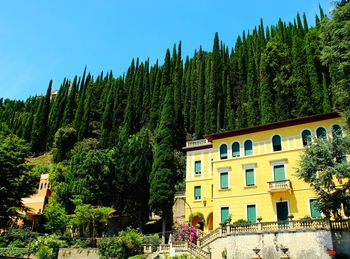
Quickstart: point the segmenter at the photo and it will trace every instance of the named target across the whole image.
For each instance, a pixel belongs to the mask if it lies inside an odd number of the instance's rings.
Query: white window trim
[[[243,167],[244,178],[243,176],[244,186],[247,187],[252,187],[257,185],[256,182],[256,165],[258,164],[254,163],[250,163],[252,164],[244,164]],[[253,169],[254,179],[254,185],[247,185],[246,180],[246,170],[249,169]]]
[[[243,143],[243,151],[244,157],[249,157],[254,155],[254,141],[250,138],[248,138],[244,140]],[[246,154],[245,156],[245,142],[248,141],[249,139],[252,143],[252,154],[247,156]]]
[[[234,158],[239,158],[237,157],[233,157],[233,144],[237,142],[239,145],[239,157],[242,157],[242,145],[240,141],[233,141],[231,144],[231,157]]]
[[[290,212],[290,207],[289,200],[276,200],[275,202],[275,206],[274,210],[275,208],[276,221],[278,221],[277,208],[277,203],[283,202],[287,202],[288,214],[289,216]]]
[[[283,144],[283,140],[282,135],[278,134],[273,134],[270,139],[272,150],[270,151],[275,152],[280,152],[284,150]],[[279,136],[281,141],[281,150],[279,151],[274,151],[273,148],[273,137],[275,136]]]
[[[311,207],[311,200],[318,200],[318,198],[316,197],[311,197],[313,198],[308,198],[308,209],[310,217],[310,218],[314,219],[318,219],[313,217],[312,218]],[[323,218],[323,214],[321,210],[321,218]]]
[[[219,144],[218,149],[218,159],[219,161],[224,160],[226,160],[230,158],[230,149],[231,151],[229,144],[227,142],[223,142]],[[225,159],[221,159],[221,154],[220,150],[222,145],[226,145],[227,147],[227,158]]]
[[[286,163],[287,165],[287,159],[282,160],[270,161],[271,167],[272,165],[272,177],[273,181],[275,181],[274,172],[274,166],[284,165],[285,177],[286,180],[288,180],[287,168]]]
[[[218,168],[218,190],[223,190],[227,190],[231,188],[230,181],[230,177],[231,167],[224,167],[222,168]],[[225,173],[227,172],[228,174],[228,188],[222,189],[221,186],[220,180],[221,176],[221,173]]]
[[[303,139],[302,135],[303,131],[307,130],[310,131],[311,135],[311,144],[312,142],[313,137],[312,134],[313,136],[313,131],[309,128],[303,128],[300,132],[299,136],[300,134],[301,146],[303,148],[307,147],[303,145]],[[316,136],[315,134],[314,136]]]
[[[221,221],[222,217],[221,212],[222,208],[228,208],[228,215],[230,216],[231,215],[231,211],[230,206],[226,205],[227,206],[220,206],[219,209],[219,215],[220,215],[219,219],[219,223],[223,223]]]
[[[246,203],[246,208],[245,212],[246,216],[246,220],[248,221],[248,206],[254,205],[255,206],[256,218],[257,219],[259,216],[258,215],[258,211],[256,203],[248,203],[247,205]],[[258,220],[256,220],[255,224],[257,221]]]

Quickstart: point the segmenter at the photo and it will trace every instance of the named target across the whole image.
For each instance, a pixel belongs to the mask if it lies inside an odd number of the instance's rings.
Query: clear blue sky
[[[158,58],[162,64],[166,48],[172,49],[173,44],[182,41],[183,55],[191,55],[201,45],[204,50],[211,50],[214,33],[218,32],[220,37],[229,47],[233,46],[237,37],[244,30],[252,30],[263,17],[264,25],[275,25],[279,17],[286,21],[292,21],[297,13],[306,13],[309,23],[313,26],[319,3],[327,14],[331,8],[331,0],[221,0],[150,0],[146,1],[136,0],[106,0],[102,1],[82,0],[65,0],[49,1],[45,0],[29,1],[12,0],[3,2],[0,6],[0,97],[15,99],[25,99],[30,96],[44,94],[47,88],[49,80],[53,79],[53,88],[57,89],[65,77],[72,79],[74,75],[81,75],[85,66],[96,77],[101,71],[113,70],[114,76],[123,74],[134,57],[139,57],[142,61],[149,57],[152,64]]]

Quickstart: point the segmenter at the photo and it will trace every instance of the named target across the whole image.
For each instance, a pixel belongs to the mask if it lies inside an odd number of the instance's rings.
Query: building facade
[[[331,113],[317,115],[259,126],[209,135],[205,139],[187,142],[184,148],[186,152],[186,207],[185,214],[186,220],[200,227],[205,231],[210,231],[229,218],[234,222],[241,219],[251,222],[255,222],[262,217],[263,222],[274,221],[286,221],[291,214],[297,219],[308,217],[313,218],[321,218],[322,214],[317,208],[317,197],[309,185],[296,177],[296,173],[303,150],[316,138],[332,138],[333,134],[342,134],[343,123],[338,113]]]

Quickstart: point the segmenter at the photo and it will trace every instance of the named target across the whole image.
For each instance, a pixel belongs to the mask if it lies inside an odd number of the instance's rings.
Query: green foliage
[[[45,208],[44,212],[44,216],[46,220],[45,228],[52,232],[53,233],[63,233],[65,229],[66,225],[68,221],[68,218],[65,210],[59,202],[58,202],[54,197],[49,200],[49,202]]]
[[[71,219],[70,224],[74,226],[79,227],[82,229],[83,233],[92,230],[91,236],[96,237],[97,232],[97,228],[98,226],[102,227],[102,231],[105,226],[106,226],[109,216],[112,211],[112,208],[104,207],[94,207],[89,204],[82,204],[78,202],[74,212],[75,212],[75,216]]]
[[[28,248],[23,248],[13,247],[9,246],[8,248],[0,248],[0,256],[8,257],[21,258],[26,258],[28,255],[29,257],[30,252]]]
[[[152,251],[155,252],[160,244],[161,242],[161,240],[158,234],[154,234],[152,235],[148,235],[143,237],[142,243],[144,244],[151,245],[152,247]]]
[[[45,234],[44,236],[40,236],[35,240],[28,244],[28,247],[31,252],[36,254],[39,258],[47,259],[52,257],[53,252],[53,248],[58,247],[62,248],[67,247],[67,243],[64,241],[59,239],[59,236],[55,234],[49,235]]]
[[[100,258],[104,259],[105,258],[109,258],[113,257],[118,258],[127,258],[131,256],[135,255],[141,252],[142,248],[142,236],[134,229],[129,228],[125,231],[120,231],[117,237],[113,237],[103,238],[100,243],[99,250]]]
[[[66,127],[68,128],[59,128],[54,137],[53,150],[53,159],[55,163],[61,162],[61,161],[65,160],[70,157],[70,151],[73,147],[77,140],[77,132],[74,128],[70,127]]]
[[[349,44],[350,38],[350,18],[349,20],[350,5],[349,1],[339,1],[331,12],[332,16],[332,19],[323,18],[321,26],[321,34],[320,34],[323,45],[321,59],[324,64],[330,67],[330,72],[332,79],[333,90],[336,97],[335,100],[335,106],[338,109],[347,111],[347,119],[349,119],[350,95],[350,80],[348,75],[350,74],[350,48]]]
[[[297,174],[299,178],[310,184],[310,185],[318,195],[318,205],[322,212],[328,217],[332,214],[334,218],[339,218],[339,212],[343,203],[347,203],[348,199],[348,195],[350,188],[350,164],[346,159],[346,154],[349,154],[350,148],[350,138],[348,137],[335,136],[330,140],[319,139],[314,141],[315,143],[307,147],[304,154],[302,155]]]
[[[27,165],[25,165],[25,159],[29,153],[29,146],[25,144],[25,141],[8,132],[8,129],[0,124],[0,176],[1,180],[0,189],[0,195],[1,199],[0,208],[0,228],[6,228],[11,221],[11,217],[17,215],[19,209],[24,208],[20,198],[29,196],[30,194],[34,193],[38,178],[31,174]]]
[[[234,224],[248,224],[249,222],[247,220],[243,219],[239,219],[231,223]]]

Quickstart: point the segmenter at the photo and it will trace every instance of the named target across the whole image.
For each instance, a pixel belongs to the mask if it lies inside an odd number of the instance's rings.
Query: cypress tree
[[[218,93],[220,89],[221,79],[221,62],[220,57],[219,38],[218,33],[215,33],[213,48],[212,52],[210,80],[209,93],[208,106],[210,117],[210,129],[209,127],[210,132],[215,133],[218,129],[217,130],[218,109],[217,111],[218,105]]]
[[[62,123],[62,125],[63,127],[69,125],[73,122],[74,116],[74,112],[76,108],[76,95],[78,82],[77,81],[77,76],[75,76],[71,87],[69,93],[69,95],[66,108],[64,112]]]
[[[205,112],[204,101],[204,92],[205,84],[204,73],[205,71],[203,59],[203,55],[201,47],[200,48],[198,55],[198,60],[199,64],[198,75],[199,79],[198,80],[198,86],[196,102],[196,106],[195,127],[195,131],[197,138],[201,138],[203,136],[204,132]]]
[[[167,94],[166,95],[163,106],[160,121],[156,133],[156,143],[154,149],[154,157],[151,174],[149,179],[150,183],[150,197],[149,204],[151,208],[162,216],[163,222],[162,228],[163,232],[163,243],[165,240],[165,235],[166,223],[170,216],[173,203],[173,199],[175,191],[176,177],[174,158],[174,150],[173,146],[174,142],[174,114],[173,91],[167,80],[168,76],[164,75],[162,80],[163,86],[168,86]],[[164,74],[169,73],[170,52],[167,52],[164,71]]]
[[[329,93],[327,83],[326,77],[324,73],[322,75],[322,98],[323,96],[322,103],[322,112],[326,113],[331,111],[331,107]]]

